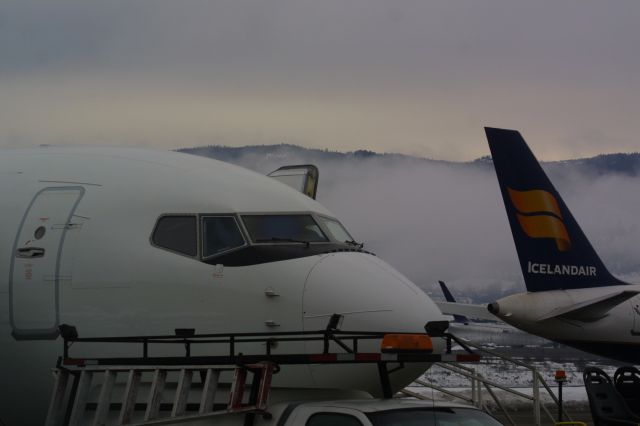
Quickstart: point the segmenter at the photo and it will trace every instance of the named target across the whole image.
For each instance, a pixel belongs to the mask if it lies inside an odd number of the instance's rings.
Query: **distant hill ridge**
[[[401,161],[415,163],[429,163],[438,164],[487,166],[491,164],[491,159],[488,155],[469,162],[456,162],[432,159],[396,153],[379,153],[367,150],[361,150],[342,152],[325,149],[307,148],[291,144],[275,144],[271,145],[250,145],[238,147],[215,145],[180,149],[176,151],[218,159],[222,161],[239,164],[244,163],[248,157],[256,158],[261,157],[275,159],[280,159],[286,164],[287,159],[298,160],[303,159],[308,162],[321,161],[361,161],[366,160]],[[568,165],[583,172],[599,175],[612,174],[621,174],[631,176],[640,176],[640,152],[630,153],[602,154],[593,157],[549,162],[543,162],[554,168],[561,165]]]
[[[360,158],[388,158],[405,159],[423,161],[433,161],[442,162],[437,160],[396,153],[379,153],[368,150],[360,150],[344,152],[313,148],[306,148],[295,144],[284,144],[261,145],[250,145],[238,147],[233,147],[221,145],[214,145],[199,147],[178,149],[177,151],[182,152],[205,156],[218,159],[238,159],[246,155],[252,155],[259,154],[263,155],[278,154],[294,154],[300,156],[308,156],[328,160],[334,160]]]

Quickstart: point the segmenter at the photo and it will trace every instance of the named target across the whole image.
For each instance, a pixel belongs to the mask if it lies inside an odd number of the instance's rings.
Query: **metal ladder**
[[[74,426],[88,423],[95,426],[116,425],[137,425],[164,424],[232,413],[257,413],[266,411],[272,376],[277,367],[273,362],[260,362],[255,364],[227,367],[200,365],[174,366],[137,366],[133,367],[88,365],[76,368],[58,368],[54,369],[55,383],[45,425],[50,426]],[[216,393],[220,394],[220,374],[225,371],[234,372],[227,403],[223,408],[215,407]],[[170,414],[160,412],[168,379],[168,373],[176,372],[178,376],[174,395],[170,403]],[[201,393],[195,414],[195,409],[187,410],[187,404],[190,395],[197,389]],[[143,374],[151,377],[146,397],[137,398],[143,383]],[[116,384],[125,375],[124,390],[121,395],[113,395]],[[100,388],[96,403],[89,402],[92,389]],[[197,386],[192,385],[194,373],[200,374],[202,384]],[[253,373],[249,396],[246,395],[248,373]],[[145,411],[143,417],[133,415],[136,409]],[[94,407],[95,411],[92,418],[89,409]]]

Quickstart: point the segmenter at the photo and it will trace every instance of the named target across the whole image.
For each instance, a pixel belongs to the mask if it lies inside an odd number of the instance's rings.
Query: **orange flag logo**
[[[561,212],[556,199],[551,193],[543,190],[539,190],[519,191],[507,188],[510,199],[517,211],[516,216],[523,231],[531,238],[554,238],[559,251],[563,252],[568,251],[571,247],[571,242],[566,228],[563,222]]]

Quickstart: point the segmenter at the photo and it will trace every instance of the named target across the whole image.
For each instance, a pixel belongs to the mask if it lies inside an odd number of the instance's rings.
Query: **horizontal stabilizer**
[[[465,316],[472,319],[477,319],[495,321],[501,321],[499,318],[491,314],[487,309],[486,305],[478,305],[461,303],[447,302],[436,302],[436,304],[442,312],[443,314],[450,315],[458,315]]]
[[[640,291],[626,290],[603,296],[580,303],[556,309],[538,319],[540,321],[553,318],[560,318],[590,322],[596,321],[606,316],[611,309],[640,293]]]

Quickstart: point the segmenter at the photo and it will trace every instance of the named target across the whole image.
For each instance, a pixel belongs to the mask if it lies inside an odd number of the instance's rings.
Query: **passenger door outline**
[[[65,187],[49,187],[38,191],[29,204],[21,220],[11,253],[12,257],[9,272],[9,311],[13,337],[17,340],[34,340],[55,339],[59,334],[60,309],[59,304],[61,256],[67,230],[74,213],[85,192],[84,186],[67,186]],[[33,228],[38,219],[46,227],[46,232],[43,241],[32,240]],[[31,319],[36,323],[41,322],[38,326],[29,326],[29,310],[33,311]],[[36,273],[28,272],[34,265],[29,266],[30,261],[36,262],[35,267]],[[39,254],[31,258],[23,256],[26,252]],[[52,195],[67,195],[67,199],[55,197]],[[24,250],[29,247],[36,248],[41,250]],[[46,309],[38,311],[38,307]],[[37,205],[42,202],[43,206]]]

